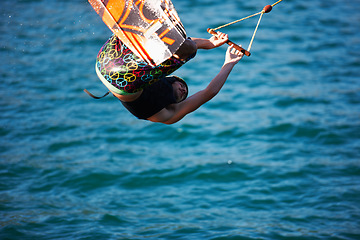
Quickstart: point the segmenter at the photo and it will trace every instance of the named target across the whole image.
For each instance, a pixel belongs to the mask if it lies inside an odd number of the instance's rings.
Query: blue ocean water
[[[360,1],[284,0],[269,13],[264,15],[252,47],[252,56],[243,58],[233,71],[219,95],[180,122],[170,126],[138,120],[125,110],[114,97],[98,100],[90,99],[82,90],[86,88],[99,96],[106,90],[95,74],[94,66],[97,53],[111,33],[86,1],[47,0],[2,0],[0,4],[0,157],[0,239],[211,239],[215,240],[256,239],[360,239]],[[271,1],[260,0],[244,1],[222,0],[172,0],[189,36],[208,38],[207,28],[221,25],[259,11]],[[188,82],[191,94],[203,88],[218,72],[223,62],[226,46],[215,49],[198,51],[197,57],[176,72]],[[258,19],[256,17],[223,29],[233,41],[247,47]]]

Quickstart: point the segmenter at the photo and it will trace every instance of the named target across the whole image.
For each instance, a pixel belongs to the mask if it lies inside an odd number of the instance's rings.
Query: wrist
[[[228,67],[233,68],[236,64],[236,62],[229,61],[225,61],[223,65],[223,67]]]

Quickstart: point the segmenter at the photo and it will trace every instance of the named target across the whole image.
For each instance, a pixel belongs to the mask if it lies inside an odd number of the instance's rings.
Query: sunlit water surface
[[[111,33],[86,1],[34,0],[2,0],[0,4],[0,138],[0,239],[262,239],[360,239],[360,1],[311,0],[297,1],[286,0],[275,6],[272,12],[264,15],[252,47],[252,56],[243,58],[233,71],[219,95],[177,124],[168,126],[138,120],[126,111],[114,97],[98,100],[91,99],[82,91],[85,87],[99,96],[107,90],[97,78],[94,68],[97,53]],[[207,28],[221,25],[259,11],[270,2],[263,0],[242,1],[222,0],[172,0],[190,36],[208,38]],[[217,49],[198,52],[198,56],[175,73],[189,82],[190,95],[203,88],[218,72],[224,60],[226,45]],[[256,17],[223,29],[233,41],[248,46],[258,18]]]

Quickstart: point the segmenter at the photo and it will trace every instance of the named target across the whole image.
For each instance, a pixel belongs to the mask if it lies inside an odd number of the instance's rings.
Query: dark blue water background
[[[0,239],[273,239],[360,239],[360,0],[305,0],[301,1],[285,0],[263,17],[252,48],[252,56],[243,58],[233,71],[223,89],[217,97],[178,123],[170,126],[139,121],[125,110],[114,97],[109,97],[102,100],[93,100],[83,93],[84,87],[99,95],[106,90],[95,74],[94,67],[97,52],[111,34],[87,1],[33,0],[2,0],[0,4],[0,141]],[[173,0],[189,36],[209,38],[206,30],[257,12],[273,1],[259,0],[244,1],[224,0]],[[218,72],[223,62],[226,46],[208,51],[199,51],[196,58],[175,72],[189,83],[191,94],[203,88]],[[222,29],[235,41],[247,48],[258,17]]]

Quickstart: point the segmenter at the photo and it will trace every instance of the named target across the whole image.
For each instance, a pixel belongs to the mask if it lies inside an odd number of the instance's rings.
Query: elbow
[[[177,122],[178,122],[178,120],[176,121],[169,119],[171,120],[164,121],[160,123],[162,123],[167,125],[171,125]]]
[[[182,119],[170,119],[170,120],[162,122],[163,124],[170,125],[174,124],[181,120]]]
[[[169,125],[173,124],[179,121],[180,120],[174,120],[176,121],[169,119],[171,120],[155,120],[149,119],[147,120],[155,123],[159,123]]]

